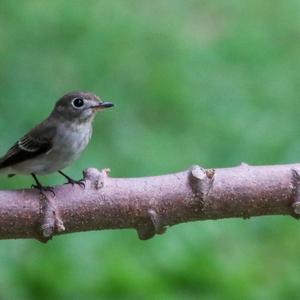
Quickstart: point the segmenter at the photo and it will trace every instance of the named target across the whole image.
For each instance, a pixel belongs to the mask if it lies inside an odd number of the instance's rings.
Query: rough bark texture
[[[147,239],[164,232],[168,226],[190,221],[236,217],[248,218],[252,216],[269,215],[290,215],[297,218],[300,211],[300,164],[268,166],[250,166],[242,163],[239,167],[211,170],[206,170],[198,166],[194,166],[186,171],[161,176],[138,178],[110,178],[107,169],[101,171],[91,168],[84,172],[86,183],[85,189],[79,186],[66,185],[54,187],[55,197],[50,193],[41,194],[35,190],[31,189],[8,191],[0,191],[0,239],[23,238],[35,238],[44,242],[50,239],[53,235],[58,234],[92,230],[107,229],[135,228],[140,239]]]

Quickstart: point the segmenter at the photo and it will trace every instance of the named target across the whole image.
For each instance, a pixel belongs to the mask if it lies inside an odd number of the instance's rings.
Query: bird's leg
[[[51,239],[54,234],[64,231],[65,229],[63,222],[60,216],[60,212],[57,207],[56,203],[49,197],[45,195],[44,191],[50,191],[55,198],[55,193],[52,187],[44,187],[39,181],[34,173],[31,174],[35,181],[37,185],[32,185],[32,187],[38,189],[40,193],[40,203],[41,207],[40,209],[42,218],[41,221],[41,230],[42,236],[38,238],[41,242],[46,242]]]
[[[76,180],[73,179],[61,171],[59,169],[58,172],[59,173],[67,179],[69,181],[65,184],[71,183],[69,184],[72,184],[72,186],[75,184],[77,184],[84,188],[85,188],[85,182],[84,182],[85,180],[84,179]]]
[[[55,195],[55,193],[52,187],[46,187],[42,186],[42,185],[38,180],[35,174],[33,173],[31,173],[31,174],[34,179],[36,183],[36,185],[34,185],[34,184],[30,187],[38,189],[41,193],[49,191],[53,194],[54,197]]]

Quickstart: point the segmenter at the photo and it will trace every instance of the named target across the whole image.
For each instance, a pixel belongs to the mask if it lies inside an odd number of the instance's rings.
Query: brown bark
[[[300,177],[300,164],[265,166],[250,166],[242,163],[239,167],[210,170],[205,170],[198,166],[193,167],[186,171],[161,176],[137,178],[109,178],[107,170],[88,169],[85,173],[86,187],[67,185],[54,187],[55,197],[50,192],[42,194],[33,189],[21,190],[0,191],[0,239],[21,238],[35,238],[41,241],[46,241],[54,235],[58,234],[92,230],[107,229],[136,228],[140,239],[147,239],[164,232],[168,226],[190,221],[236,217],[248,218],[252,216],[269,215],[290,215],[297,218],[300,211],[299,189]]]

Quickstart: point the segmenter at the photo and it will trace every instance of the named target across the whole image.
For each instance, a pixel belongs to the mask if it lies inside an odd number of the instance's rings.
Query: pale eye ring
[[[80,108],[84,106],[84,100],[82,98],[78,97],[76,99],[75,97],[72,101],[72,105],[76,108]]]

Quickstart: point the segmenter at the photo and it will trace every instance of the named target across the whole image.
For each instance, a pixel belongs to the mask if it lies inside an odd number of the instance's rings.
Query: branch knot
[[[105,168],[100,171],[98,169],[94,168],[89,168],[85,170],[84,169],[83,176],[85,180],[89,180],[94,188],[97,190],[104,187],[105,179],[109,176],[110,170],[109,168]]]
[[[203,207],[205,199],[208,195],[213,185],[215,177],[215,170],[213,169],[205,169],[197,165],[193,165],[190,169],[189,179],[190,185],[196,197],[197,195],[200,200],[201,206]]]
[[[293,168],[292,171],[292,183],[294,195],[294,202],[293,200],[292,206],[293,210],[296,215],[296,216],[293,217],[299,218],[300,212],[300,193],[299,189],[300,183],[300,176],[299,171]]]
[[[55,233],[59,233],[65,231],[64,223],[63,222],[60,216],[58,209],[56,205],[52,200],[52,199],[47,197],[44,193],[40,193],[40,200],[42,205],[41,208],[42,219],[41,222],[41,230],[42,236],[37,238],[41,241],[46,243],[48,240],[52,239],[52,238]]]
[[[155,234],[162,234],[166,232],[166,228],[163,224],[161,218],[157,212],[152,208],[148,210],[146,219],[144,223],[137,226],[137,231],[138,235],[141,240],[146,240],[151,238],[155,236]]]

